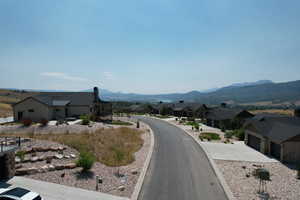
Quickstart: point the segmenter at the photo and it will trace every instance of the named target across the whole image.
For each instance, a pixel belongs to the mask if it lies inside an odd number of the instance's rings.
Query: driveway
[[[236,142],[233,144],[216,143],[210,142],[201,142],[202,147],[210,154],[213,159],[221,160],[238,161],[259,162],[278,162],[277,160],[269,157],[251,148],[244,144],[244,142]]]
[[[4,188],[11,187],[21,187],[34,191],[38,193],[46,200],[129,200],[128,198],[124,198],[110,195],[98,192],[91,191],[85,190],[79,188],[75,188],[57,184],[39,181],[27,178],[21,177],[14,177],[14,178],[10,180],[6,183],[0,183],[0,187]]]
[[[139,200],[227,200],[227,198],[222,187],[209,162],[202,148],[190,137],[180,129],[166,122],[160,120],[144,117],[137,117],[150,126],[154,133],[155,141],[155,145],[153,154],[149,169],[146,176],[139,198]]]

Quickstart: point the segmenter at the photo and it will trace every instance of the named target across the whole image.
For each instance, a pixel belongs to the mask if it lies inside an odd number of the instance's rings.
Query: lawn
[[[201,133],[199,136],[199,137],[201,140],[206,139],[209,141],[212,140],[220,140],[221,139],[219,135],[215,133],[204,132],[206,133]]]
[[[141,137],[142,131],[125,127],[121,127],[114,129],[98,129],[95,133],[67,134],[38,134],[40,135],[27,134],[27,136],[35,139],[46,140],[57,142],[71,147],[81,152],[89,152],[93,154],[98,161],[108,166],[123,166],[127,165],[131,163],[135,160],[134,153],[138,151],[142,147],[143,143],[143,139]]]

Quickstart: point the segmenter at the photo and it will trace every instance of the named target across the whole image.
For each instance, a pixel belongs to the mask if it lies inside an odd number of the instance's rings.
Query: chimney
[[[94,89],[94,102],[98,102],[99,100],[99,92],[98,87],[94,87],[93,91]]]
[[[300,108],[298,108],[294,110],[294,116],[296,117],[300,117]]]

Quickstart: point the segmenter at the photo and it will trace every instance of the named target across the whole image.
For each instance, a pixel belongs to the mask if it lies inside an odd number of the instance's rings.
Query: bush
[[[196,123],[195,122],[194,127],[198,132],[199,130],[199,125],[200,124]]]
[[[42,126],[46,126],[48,124],[48,120],[44,119],[40,119],[42,120],[40,122]]]
[[[82,120],[81,124],[84,125],[89,125],[90,121],[90,118],[88,116],[84,115],[79,118]]]
[[[225,138],[228,138],[226,139],[231,138],[232,138],[233,134],[233,132],[231,131],[226,131],[225,136],[224,134]]]
[[[25,157],[26,153],[25,151],[18,151],[16,154],[17,157],[20,158],[21,161],[23,161]]]
[[[25,127],[29,127],[32,123],[32,120],[30,119],[24,119],[23,121],[22,119],[22,123]]]
[[[95,159],[94,155],[88,152],[80,152],[79,158],[76,163],[76,164],[78,167],[82,167],[83,169],[81,170],[85,172],[91,169],[95,161]]]
[[[213,140],[220,140],[221,139],[219,135],[215,133],[201,133],[199,137],[201,139],[202,138],[203,139],[207,139],[208,141]]]
[[[233,133],[235,136],[236,137],[241,141],[243,141],[245,137],[245,133],[244,129],[237,129],[239,130],[234,130]]]

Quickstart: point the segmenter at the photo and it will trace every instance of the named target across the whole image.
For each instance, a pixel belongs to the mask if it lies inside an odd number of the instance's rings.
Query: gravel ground
[[[280,163],[257,163],[247,162],[227,161],[215,160],[219,168],[222,172],[225,178],[225,179],[237,200],[257,200],[266,199],[299,200],[300,198],[300,181],[296,177],[297,173],[293,166],[287,166]],[[267,183],[267,191],[270,198],[265,198],[265,196],[258,194],[259,181],[252,176],[252,174],[249,178],[245,177],[248,172],[252,172],[255,168],[252,164],[260,165],[269,170],[271,174],[271,181]],[[243,169],[243,166],[246,166],[246,169]]]
[[[108,193],[115,195],[126,197],[130,197],[134,190],[135,185],[137,182],[141,171],[147,156],[150,146],[150,134],[146,125],[141,123],[141,129],[146,131],[142,136],[144,143],[143,147],[139,151],[135,153],[135,161],[129,165],[120,167],[109,167],[104,165],[99,162],[95,163],[90,173],[83,175],[79,173],[81,170],[80,168],[76,168],[71,170],[65,170],[34,174],[35,175],[26,175],[25,177],[31,178],[39,180],[71,186],[96,191],[96,176],[102,177],[103,183],[99,185],[98,191]],[[65,151],[67,154],[72,153],[78,155],[78,152],[68,147]],[[126,175],[122,178],[116,178],[115,173],[120,169],[120,173]],[[56,160],[54,161],[60,163],[63,162],[72,162],[72,159],[63,160]],[[33,166],[38,166],[46,164],[41,162],[39,163],[30,164]],[[39,141],[38,145],[48,144],[48,141]],[[121,192],[118,188],[121,186],[125,186],[125,190]],[[36,146],[36,142],[32,142],[31,146]],[[137,174],[132,174],[133,170],[137,172]],[[62,179],[62,174],[64,176]]]

